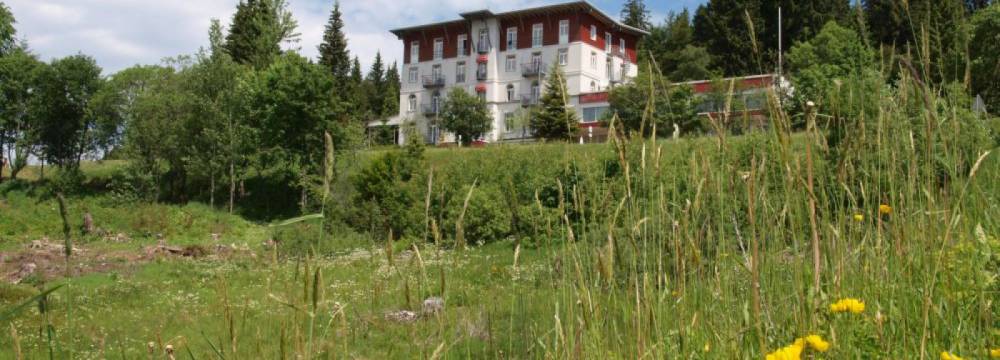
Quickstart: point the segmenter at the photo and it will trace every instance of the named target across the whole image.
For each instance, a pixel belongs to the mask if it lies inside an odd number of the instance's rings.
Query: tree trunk
[[[233,213],[236,188],[235,171],[235,167],[234,163],[230,160],[229,169],[230,184],[229,203],[229,213],[231,214]]]
[[[4,179],[3,172],[4,169],[6,165],[4,153],[5,147],[5,142],[1,141],[0,142],[0,183],[2,183]],[[4,139],[2,138],[6,137],[2,134],[0,134],[0,139]],[[13,169],[12,165],[10,169]]]
[[[215,207],[214,205],[215,203],[215,196],[214,198],[216,186],[215,177],[215,175],[213,171],[210,176],[210,206],[214,211]]]
[[[45,178],[45,160],[43,159],[41,160],[40,173],[40,179],[44,180]]]

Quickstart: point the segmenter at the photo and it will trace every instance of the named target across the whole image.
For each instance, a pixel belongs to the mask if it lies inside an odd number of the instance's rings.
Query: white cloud
[[[195,53],[199,48],[207,46],[207,31],[212,18],[219,18],[224,25],[229,23],[238,0],[6,0],[18,21],[17,28],[21,37],[25,38],[32,49],[46,60],[81,53],[93,56],[108,74],[135,64],[154,64],[167,57]],[[461,12],[486,8],[498,11],[565,1],[564,0],[343,0],[341,6],[351,53],[358,56],[363,66],[368,67],[376,52],[381,52],[387,64],[402,59],[403,46],[388,30],[395,28],[457,18]],[[294,16],[298,21],[302,40],[296,45],[304,56],[315,57],[334,0],[288,0]],[[605,0],[594,2],[612,16],[617,15],[620,0]]]

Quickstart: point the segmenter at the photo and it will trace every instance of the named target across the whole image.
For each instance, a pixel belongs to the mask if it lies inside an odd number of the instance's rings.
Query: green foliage
[[[470,244],[483,244],[506,239],[512,232],[512,209],[508,206],[507,198],[502,190],[496,185],[475,186],[472,192],[468,207],[465,211],[462,225],[465,241]],[[456,229],[456,223],[463,209],[465,196],[469,191],[471,185],[466,185],[456,190],[457,198],[453,199],[445,210],[444,233],[454,237]]]
[[[701,132],[702,125],[694,106],[695,102],[693,91],[690,86],[683,85],[671,86],[667,80],[652,74],[647,68],[632,82],[613,88],[610,93],[609,100],[610,105],[608,118],[604,122],[609,122],[612,115],[617,114],[619,123],[615,123],[628,133],[633,132],[641,136],[648,136],[655,128],[657,137],[666,137],[673,133],[675,123],[684,134]]]
[[[6,56],[9,52],[13,51],[16,46],[16,30],[14,26],[16,21],[11,11],[4,3],[0,3],[0,57]]]
[[[442,128],[458,136],[462,145],[466,145],[478,139],[491,130],[492,126],[492,117],[484,102],[477,97],[469,94],[462,87],[456,87],[449,92],[447,97],[444,101],[439,119]]]
[[[540,105],[531,113],[531,127],[535,136],[547,140],[567,140],[577,133],[578,119],[574,109],[570,107],[566,82],[561,68],[558,63],[554,63],[549,72],[545,90],[540,100]]]
[[[966,74],[966,54],[977,46],[989,46],[987,43],[977,45],[969,42],[969,31],[966,19],[966,8],[962,1],[909,0],[864,1],[868,32],[876,44],[882,44],[904,57],[908,58],[921,72],[922,77],[937,84],[942,84],[954,81],[963,81]]]
[[[629,26],[640,29],[648,29],[651,25],[649,18],[649,12],[643,0],[626,0],[624,4],[621,13],[622,23]]]
[[[385,238],[390,230],[397,239],[406,236],[415,236],[424,229],[420,226],[422,213],[419,209],[420,198],[416,191],[423,186],[418,182],[424,171],[422,155],[418,152],[406,152],[395,150],[381,155],[362,168],[352,179],[355,188],[354,203],[362,205],[356,208],[351,221],[354,226],[364,231],[370,231],[376,236]]]
[[[35,56],[19,48],[8,54],[0,57],[0,86],[0,158],[12,163],[12,177],[16,177],[17,173],[27,162],[27,154],[35,143],[32,136],[36,134],[32,129],[35,124],[29,117],[32,94],[36,85],[35,76],[38,68],[45,65],[37,60]],[[6,159],[7,155],[3,150],[15,148],[14,159]]]
[[[226,40],[225,49],[232,59],[238,63],[251,66],[257,69],[262,69],[268,66],[281,52],[281,42],[296,42],[299,35],[295,33],[297,25],[287,8],[286,0],[241,0],[237,5]]]
[[[712,58],[705,48],[694,44],[694,31],[687,8],[679,13],[669,13],[665,23],[660,26],[655,26],[650,29],[650,35],[644,38],[641,44],[639,63],[644,64],[651,60],[658,66],[660,72],[673,81],[683,81],[708,79],[713,77],[712,66]],[[653,59],[647,59],[650,55]]]
[[[336,1],[324,30],[323,41],[318,47],[319,53],[319,64],[331,72],[337,84],[342,84],[346,83],[351,67],[351,60],[349,56],[348,42],[343,32],[344,25],[340,8],[339,1]]]
[[[969,48],[969,55],[971,62],[971,87],[973,95],[981,95],[987,105],[987,110],[992,114],[1000,114],[1000,80],[1000,55],[1000,37],[1000,2],[994,4],[976,13],[972,20],[972,37]]]
[[[35,79],[36,83],[32,96],[30,113],[34,123],[37,140],[45,159],[50,162],[62,166],[79,166],[78,162],[84,153],[91,151],[100,140],[95,135],[96,120],[89,111],[90,102],[94,94],[98,92],[103,83],[100,76],[101,70],[93,59],[84,55],[75,55],[66,58],[55,60],[48,66],[41,66],[37,68]]]
[[[258,149],[255,155],[255,163],[262,171],[296,180],[296,187],[303,191],[312,183],[317,183],[316,175],[320,174],[324,148],[323,131],[331,132],[335,148],[342,151],[353,148],[360,137],[359,125],[348,122],[343,105],[334,95],[336,88],[331,74],[297,54],[291,53],[281,56],[265,70],[254,74],[248,82],[248,107],[253,121],[251,125],[259,134],[254,143]]]
[[[830,21],[815,38],[797,44],[791,50],[788,56],[789,69],[793,75],[792,79],[795,85],[795,105],[802,109],[806,101],[812,101],[821,105],[836,108],[835,100],[839,100],[831,92],[841,88],[848,90],[857,85],[867,76],[871,76],[875,69],[875,56],[873,50],[853,31]]]

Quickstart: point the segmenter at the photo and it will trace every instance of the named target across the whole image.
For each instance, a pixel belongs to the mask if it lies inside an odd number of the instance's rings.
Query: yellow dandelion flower
[[[804,349],[804,341],[801,339],[797,339],[795,343],[777,350],[771,353],[766,355],[765,360],[801,360],[801,354]]]
[[[707,353],[710,352],[710,343],[708,342],[707,341],[704,345],[703,351]]]
[[[951,353],[944,351],[946,352],[942,352],[940,356],[941,360],[962,360],[962,358],[958,356]]]
[[[855,314],[859,314],[863,312],[865,308],[865,304],[861,301],[857,299],[851,298],[846,298],[830,305],[830,310],[835,313],[850,312]]]
[[[990,357],[996,359],[1000,359],[1000,348],[995,348],[997,349],[993,349],[989,350]]]
[[[860,222],[864,221],[864,215],[860,214],[855,214],[854,216],[853,214],[853,219],[858,222]]]
[[[824,340],[818,335],[810,335],[805,338],[805,342],[813,349],[820,352],[825,352],[830,348],[830,343]]]
[[[880,205],[879,206],[879,213],[884,215],[888,215],[892,213],[893,210],[892,207],[886,204],[882,204]]]

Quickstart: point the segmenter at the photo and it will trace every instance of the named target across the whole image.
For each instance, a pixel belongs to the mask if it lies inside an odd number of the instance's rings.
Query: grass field
[[[393,242],[338,227],[320,238],[326,251],[312,257],[285,252],[286,243],[270,243],[280,227],[248,221],[201,204],[122,204],[106,193],[94,192],[68,199],[76,253],[65,260],[58,206],[40,182],[25,181],[0,185],[0,246],[5,272],[13,273],[30,260],[46,261],[21,284],[0,286],[0,305],[5,310],[50,287],[64,285],[48,296],[44,307],[33,306],[5,325],[0,340],[1,358],[168,358],[168,346],[177,358],[685,358],[697,359],[758,358],[781,351],[817,358],[938,359],[943,351],[970,359],[989,358],[1000,342],[1000,159],[986,147],[963,147],[957,119],[943,117],[934,134],[917,136],[897,121],[909,115],[890,112],[837,149],[825,147],[819,131],[783,132],[781,127],[744,136],[625,142],[594,145],[557,144],[426,150],[424,165],[434,176],[418,175],[399,188],[420,199],[407,210],[424,220],[423,209],[485,191],[512,195],[496,204],[471,204],[470,211],[505,211],[522,216],[522,231],[476,247],[477,239],[459,239],[460,228],[472,231],[474,213],[451,220],[453,213],[442,209],[441,228],[426,241],[414,235]],[[354,154],[352,172],[394,150]],[[82,213],[90,212],[102,235],[81,235]],[[85,169],[91,177],[104,177],[122,164],[112,163]],[[441,297],[445,307],[439,312],[423,310],[424,299]],[[318,233],[318,224],[305,220],[294,234]],[[551,207],[538,198],[541,188],[556,190]],[[184,250],[178,253],[156,251],[159,241]],[[830,307],[844,299],[855,299],[865,306]],[[31,248],[32,241],[48,237],[45,248]]]

